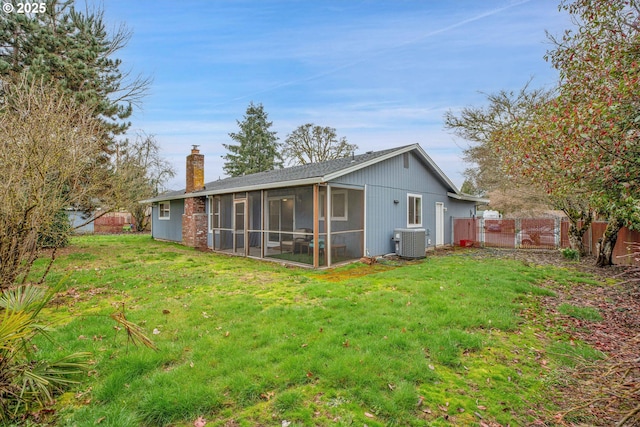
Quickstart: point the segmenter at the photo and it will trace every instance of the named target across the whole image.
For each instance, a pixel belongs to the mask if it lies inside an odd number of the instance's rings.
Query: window
[[[346,190],[334,190],[330,192],[332,201],[331,206],[332,213],[331,220],[338,221],[348,221],[348,199]],[[325,220],[326,200],[326,194],[320,193],[320,199],[319,214],[320,220]]]
[[[408,194],[408,219],[407,223],[409,227],[410,226],[418,227],[422,226],[422,196],[420,195]]]
[[[159,205],[158,214],[158,218],[164,220],[169,220],[170,218],[170,202],[160,202]]]
[[[332,220],[347,221],[348,217],[347,191],[332,191]]]

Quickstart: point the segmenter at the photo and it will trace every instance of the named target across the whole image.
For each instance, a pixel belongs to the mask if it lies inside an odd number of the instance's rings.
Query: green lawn
[[[55,282],[69,272],[66,289],[46,315],[58,325],[52,341],[36,343],[44,358],[76,351],[91,351],[94,367],[78,388],[58,397],[58,426],[192,426],[201,415],[209,426],[275,426],[350,425],[359,426],[480,425],[480,421],[516,425],[528,424],[554,410],[550,402],[557,370],[576,361],[576,357],[597,358],[597,352],[570,341],[539,306],[540,296],[554,296],[550,288],[595,280],[576,272],[500,259],[476,259],[466,249],[402,266],[352,264],[329,272],[284,267],[279,264],[195,251],[178,245],[153,241],[145,235],[75,237],[72,250],[58,258],[48,281]],[[124,305],[127,318],[141,326],[158,347],[158,351],[133,346],[109,315]]]

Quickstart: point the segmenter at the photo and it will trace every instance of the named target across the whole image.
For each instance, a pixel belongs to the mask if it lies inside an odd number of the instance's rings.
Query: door
[[[280,218],[281,214],[280,209],[280,199],[273,199],[269,201],[269,205],[268,207],[269,211],[268,220],[268,224],[267,228],[271,231],[268,235],[268,240],[269,246],[278,246],[281,239],[279,231],[280,231]]]
[[[292,232],[294,229],[294,199],[291,195],[287,197],[275,198],[269,200],[268,229],[272,232],[268,233],[268,241],[271,246],[279,245],[282,240],[292,240],[292,234],[282,232]]]
[[[440,246],[444,245],[444,235],[445,231],[444,222],[444,204],[440,202],[436,202],[436,213],[435,218],[436,226],[435,230],[436,236],[435,235],[436,242],[436,246]]]
[[[234,203],[234,226],[233,231],[234,237],[234,253],[245,254],[245,241],[246,219],[246,200],[235,200]]]

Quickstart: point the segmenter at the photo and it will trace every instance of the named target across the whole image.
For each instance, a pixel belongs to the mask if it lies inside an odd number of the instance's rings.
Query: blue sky
[[[177,176],[167,186],[172,189],[184,188],[184,162],[192,144],[198,144],[205,157],[206,182],[225,176],[222,168],[225,143],[234,143],[227,134],[238,131],[236,120],[241,120],[250,102],[262,103],[281,141],[298,126],[307,123],[333,127],[363,152],[419,143],[459,188],[465,166],[460,153],[467,143],[443,129],[443,113],[484,104],[484,93],[521,88],[532,77],[534,87],[555,85],[558,75],[542,57],[551,46],[544,31],[557,35],[571,26],[567,13],[558,11],[558,0],[478,0],[310,1],[230,0],[188,1],[111,0],[101,3],[110,27],[124,23],[134,32],[129,44],[115,56],[123,60],[123,69],[154,78],[142,108],[133,115],[131,133],[141,130],[156,137],[162,148],[162,154],[177,169]]]

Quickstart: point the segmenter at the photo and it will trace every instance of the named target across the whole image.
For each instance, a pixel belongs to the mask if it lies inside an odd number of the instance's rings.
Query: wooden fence
[[[568,236],[569,222],[558,218],[487,219],[475,218],[453,218],[453,228],[454,244],[462,246],[473,246],[530,249],[540,249],[569,248]],[[640,257],[632,257],[632,244],[640,244],[640,232],[622,228],[619,233],[613,255],[616,263],[626,265],[640,265]],[[596,246],[606,227],[606,222],[598,221],[593,223],[582,239],[589,254],[596,254]]]
[[[110,212],[98,218],[94,221],[94,233],[105,233],[109,234],[114,233],[121,233],[124,231],[130,231],[132,219],[130,214],[126,212]]]

